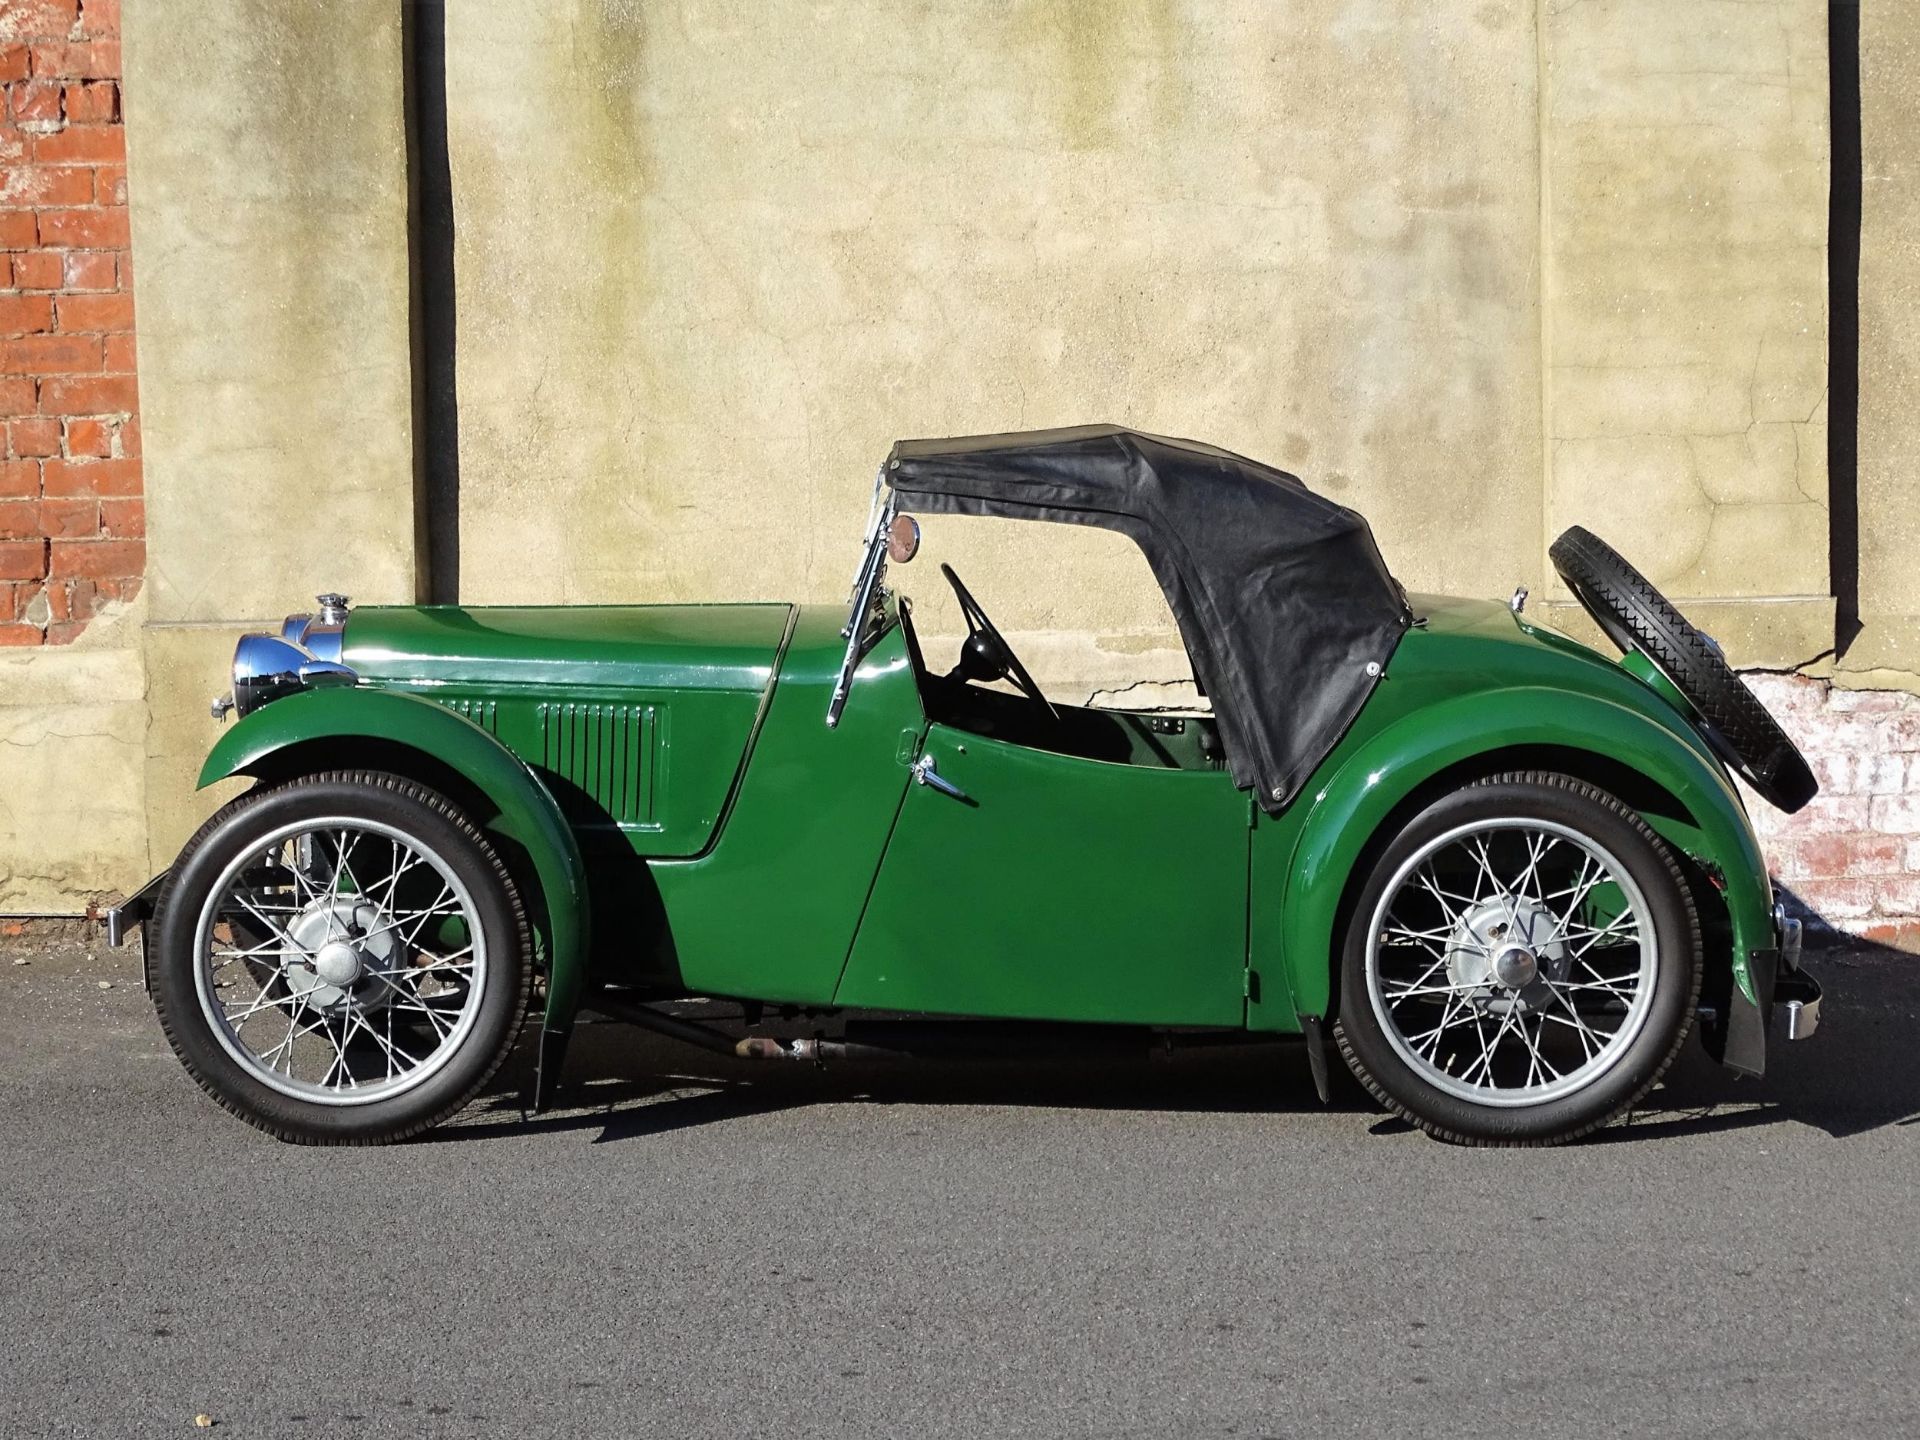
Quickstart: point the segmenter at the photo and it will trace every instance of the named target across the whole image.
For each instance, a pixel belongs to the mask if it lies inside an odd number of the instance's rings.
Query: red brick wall
[[[103,605],[133,598],[142,583],[145,549],[120,86],[119,0],[0,0],[0,82],[5,86],[5,116],[0,121],[0,420],[6,431],[0,460],[0,645],[60,644],[74,639]]]
[[[1904,693],[1849,690],[1804,677],[1759,675],[1747,680],[1804,751],[1822,785],[1821,794],[1798,814],[1788,817],[1750,796],[1752,811],[1773,875],[1824,927],[1910,950],[1920,950],[1920,697]]]

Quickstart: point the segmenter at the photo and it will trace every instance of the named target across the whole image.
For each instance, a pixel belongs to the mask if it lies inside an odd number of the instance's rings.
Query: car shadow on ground
[[[1610,1127],[1591,1138],[1598,1143],[1613,1143],[1664,1134],[1698,1134],[1795,1122],[1840,1138],[1920,1122],[1920,1069],[1914,1046],[1920,1023],[1920,958],[1879,947],[1859,946],[1810,952],[1805,966],[1824,988],[1819,1032],[1801,1043],[1786,1042],[1782,1021],[1775,1021],[1766,1076],[1745,1080],[1720,1069],[1692,1043],[1660,1087],[1640,1103],[1629,1123]]]
[[[850,1062],[736,1061],[700,1052],[622,1025],[586,1024],[576,1033],[561,1094],[551,1111],[537,1116],[524,1112],[528,1059],[523,1054],[454,1125],[429,1133],[428,1140],[596,1129],[602,1143],[819,1104],[986,1106],[1256,1113],[1319,1110],[1304,1049],[1296,1042],[1147,1055],[1135,1060]],[[1334,1107],[1360,1112],[1369,1108],[1358,1090],[1342,1085],[1334,1096]]]
[[[633,1139],[819,1104],[990,1106],[1237,1113],[1349,1112],[1374,1135],[1402,1134],[1412,1127],[1382,1115],[1333,1056],[1333,1100],[1324,1107],[1315,1095],[1304,1046],[1297,1041],[1157,1051],[1134,1060],[1094,1060],[803,1064],[790,1061],[735,1061],[616,1023],[586,1023],[577,1029],[557,1105],[532,1116],[523,1108],[531,1062],[526,1045],[459,1120],[422,1138],[428,1143],[517,1135],[597,1130],[596,1143]],[[1915,1018],[1920,1009],[1920,959],[1895,952],[1861,948],[1812,953],[1807,964],[1826,990],[1820,1032],[1804,1043],[1788,1044],[1777,1024],[1766,1078],[1734,1078],[1691,1041],[1662,1084],[1621,1121],[1589,1137],[1586,1143],[1612,1143],[1798,1123],[1841,1138],[1920,1120],[1920,1067],[1914,1059]]]

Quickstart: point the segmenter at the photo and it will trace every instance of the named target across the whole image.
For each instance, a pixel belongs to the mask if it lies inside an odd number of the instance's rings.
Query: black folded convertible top
[[[1362,516],[1309,491],[1298,478],[1212,446],[1099,425],[1000,435],[900,441],[885,469],[901,510],[1034,519],[1104,527],[1128,535],[1142,548],[1170,604],[1199,682],[1212,697],[1233,779],[1275,813],[1291,802],[1364,705],[1410,619],[1403,590],[1389,573]]]

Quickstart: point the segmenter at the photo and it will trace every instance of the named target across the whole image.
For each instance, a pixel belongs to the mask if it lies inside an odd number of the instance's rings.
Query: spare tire
[[[1800,809],[1818,793],[1818,784],[1803,756],[1743,680],[1728,666],[1717,643],[1693,626],[1658,590],[1608,544],[1580,526],[1567,529],[1553,544],[1548,555],[1560,575],[1606,635],[1625,652],[1638,651],[1679,690],[1697,713],[1701,731],[1721,755],[1763,798],[1790,814]]]

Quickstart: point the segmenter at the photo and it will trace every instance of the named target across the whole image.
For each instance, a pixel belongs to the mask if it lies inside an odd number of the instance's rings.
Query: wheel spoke
[[[1471,909],[1476,902],[1473,898],[1456,895],[1441,889],[1435,878],[1424,870],[1417,877],[1423,886],[1441,906],[1451,919],[1456,919],[1467,909]]]
[[[306,953],[288,933],[284,926],[255,904],[245,895],[236,890],[232,892],[232,898],[263,924],[286,945],[302,953]]]
[[[428,977],[438,975],[458,975],[470,970],[474,962],[470,960],[441,960],[437,959],[424,964],[404,965],[387,969],[370,969],[365,972],[369,976],[389,981],[401,977]]]
[[[256,998],[237,1014],[228,1015],[229,1020],[236,1028],[254,1015],[266,1009],[279,1007],[292,1001],[292,996],[271,996],[268,992],[268,986],[280,977],[276,975],[262,989]]]
[[[278,1065],[273,1056],[284,1053],[287,1060],[287,1074],[292,1077],[292,1047],[296,1040],[324,1025],[324,1019],[304,1028],[299,1025],[300,1018],[307,1010],[307,998],[303,992],[289,1013],[286,1037],[262,1058],[268,1060],[270,1070]]]
[[[1470,982],[1463,984],[1437,984],[1433,985],[1413,984],[1404,988],[1388,990],[1388,998],[1395,1003],[1410,999],[1442,995],[1469,994],[1486,989],[1483,983]]]
[[[426,863],[424,859],[411,849],[396,844],[394,848],[394,862],[386,881],[385,890],[377,902],[384,911],[390,914],[394,912],[394,901],[401,879],[412,870]],[[407,857],[403,864],[399,858],[403,850]]]
[[[1583,955],[1576,955],[1573,960],[1573,965],[1586,972],[1589,979],[1583,982],[1573,981],[1570,970],[1569,980],[1578,984],[1590,984],[1598,986],[1616,986],[1630,984],[1638,986],[1641,977],[1638,969],[1618,976],[1603,975],[1598,965]]]
[[[1449,932],[1445,930],[1418,932],[1402,928],[1389,928],[1381,933],[1381,943],[1397,945],[1401,948],[1419,947],[1437,958],[1444,957],[1443,942]]]
[[[364,1019],[355,1008],[349,1007],[347,1014],[349,1035],[353,1026],[357,1025],[366,1036],[384,1049],[390,1064],[397,1057],[407,1060],[409,1069],[418,1066],[421,1062],[396,1043],[388,1041],[366,1024]]]
[[[244,948],[216,948],[211,951],[215,969],[220,969],[238,960],[277,958],[281,963],[275,967],[277,971],[284,971],[286,959],[304,957],[307,953],[298,946],[277,943],[277,937],[271,937],[260,945]]]
[[[1529,856],[1527,864],[1515,886],[1516,893],[1530,896],[1544,906],[1546,902],[1540,892],[1539,868],[1545,857],[1554,846],[1560,843],[1559,837],[1537,831],[1529,840]]]
[[[1601,980],[1589,981],[1566,980],[1559,983],[1559,989],[1567,991],[1597,991],[1617,999],[1630,1002],[1637,989],[1623,989],[1620,984]]]
[[[1548,1074],[1555,1080],[1562,1078],[1560,1073],[1542,1055],[1539,1046],[1544,1030],[1544,1019],[1538,1022],[1532,1035],[1528,1035],[1523,1014],[1518,1024],[1518,1029],[1530,1052],[1530,1062],[1528,1076],[1528,1085],[1543,1084]]]
[[[1430,1061],[1437,1052],[1441,1041],[1447,1031],[1458,1023],[1458,1019],[1466,1011],[1472,1008],[1470,1002],[1462,995],[1456,995],[1450,999],[1443,1013],[1440,1024],[1429,1034],[1433,1037],[1423,1053]]]
[[[1592,855],[1584,855],[1581,875],[1569,890],[1559,893],[1571,896],[1560,914],[1558,924],[1548,943],[1561,943],[1591,892],[1606,878],[1606,871]]]
[[[425,908],[395,913],[389,911],[385,922],[369,930],[364,938],[372,940],[403,929],[409,924],[413,924],[413,930],[402,937],[403,943],[411,949],[418,935],[428,921],[436,917],[445,917],[459,912],[459,905],[450,885],[444,887],[432,905]],[[451,900],[452,908],[447,907]]]
[[[350,867],[351,855],[358,846],[363,832],[343,830],[340,846],[335,863],[335,872],[336,880],[335,891],[336,897],[339,893],[337,881],[339,876],[345,875],[353,885],[353,893],[357,896],[362,894],[362,888]]]
[[[1493,1083],[1493,1068],[1499,1047],[1508,1030],[1512,1027],[1519,1012],[1517,1008],[1511,1007],[1503,1013],[1490,1041],[1486,1042],[1481,1061],[1481,1074],[1487,1083]]]
[[[1477,904],[1483,897],[1482,881],[1486,886],[1486,896],[1504,895],[1505,891],[1498,877],[1494,872],[1487,848],[1487,836],[1474,836],[1469,848],[1478,866],[1475,876],[1473,902]]]
[[[258,945],[242,948],[215,949],[212,953],[215,957],[227,960],[252,958],[261,956],[294,954],[303,956],[306,952],[299,946],[276,942],[278,937],[272,937]]]
[[[430,1026],[434,1029],[439,1039],[444,1040],[451,1031],[451,1025],[444,1023],[437,1008],[415,1001],[395,1002],[391,1008],[395,1010],[402,1010],[424,1015],[428,1018]]]
[[[1589,1061],[1604,1050],[1604,1042],[1587,1024],[1575,1005],[1563,997],[1561,1001],[1571,1019],[1562,1016],[1551,1010],[1542,1010],[1543,1019],[1550,1019],[1574,1029],[1578,1033],[1585,1056]]]
[[[1414,987],[1420,987],[1425,985],[1447,965],[1447,958],[1443,955],[1436,958],[1409,983]]]
[[[301,909],[317,904],[323,898],[310,873],[314,849],[310,836],[303,836],[291,843],[292,853],[290,862],[285,867],[293,878],[296,899],[300,900]],[[304,889],[304,899],[299,898]]]
[[[1604,939],[1610,936],[1619,936],[1625,941],[1637,942],[1639,933],[1638,919],[1630,911],[1623,911],[1604,926],[1593,932],[1578,949],[1573,952],[1576,959],[1583,957]],[[1630,921],[1634,927],[1630,937],[1617,929],[1623,921]]]

